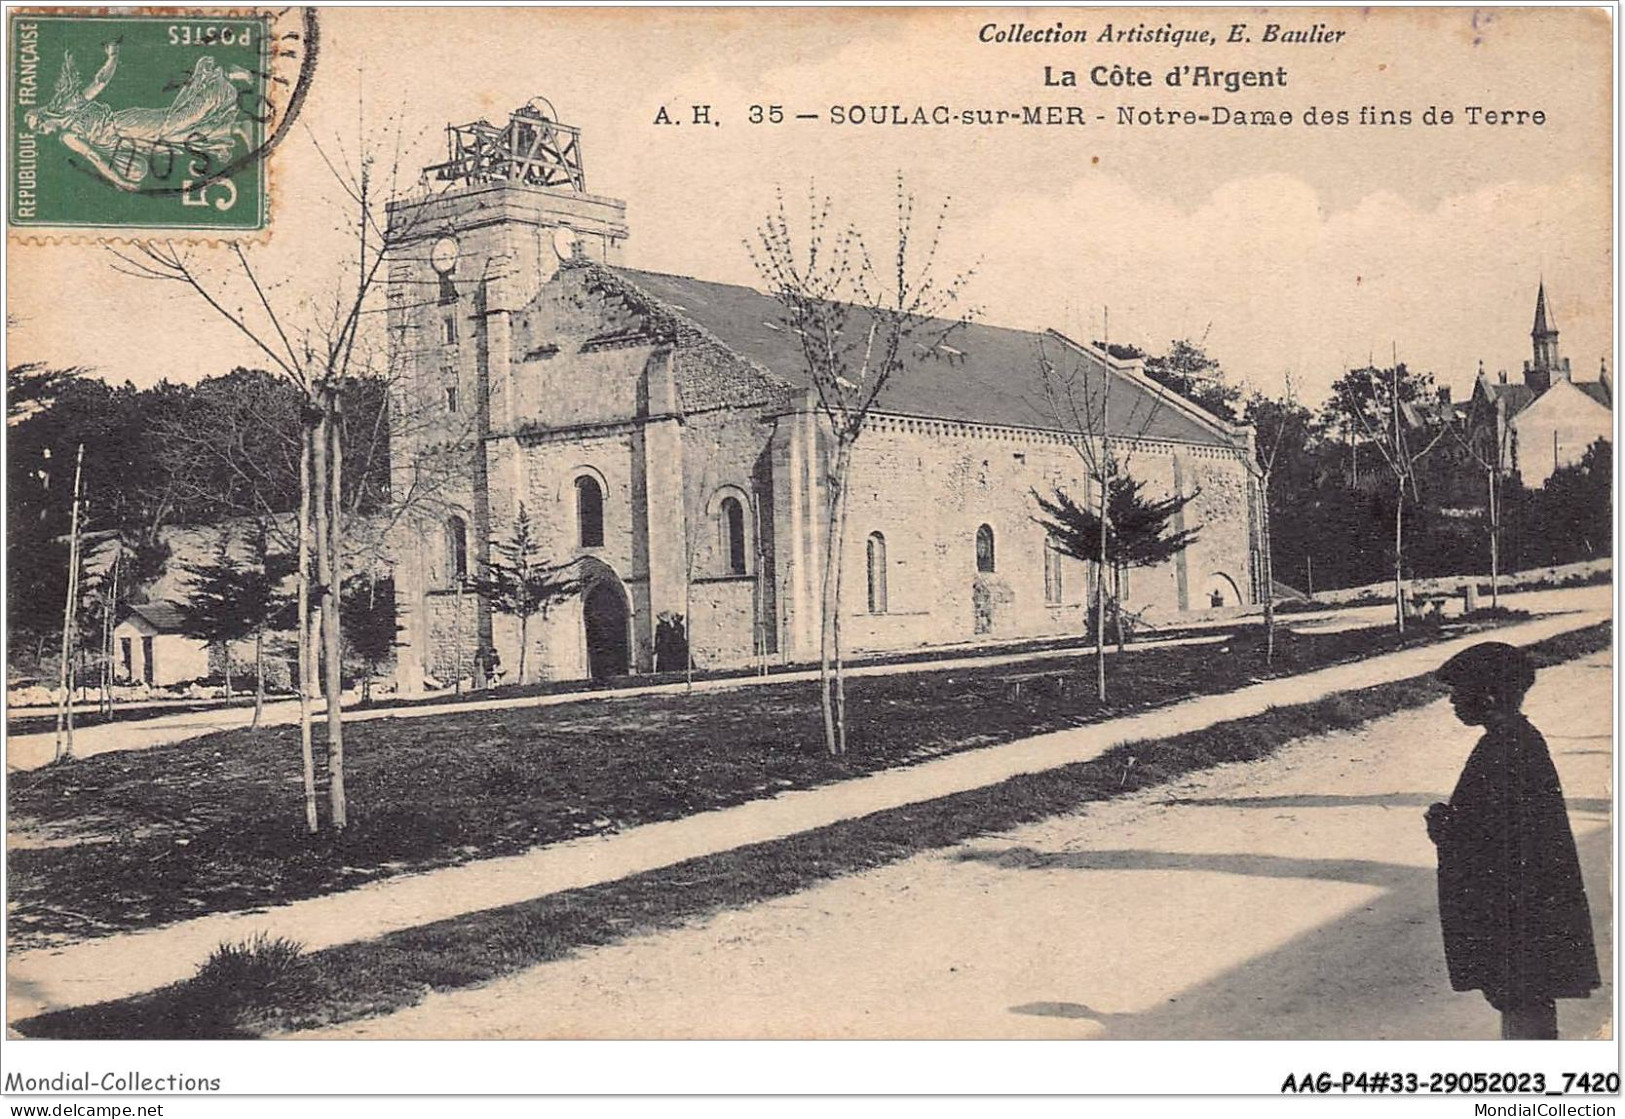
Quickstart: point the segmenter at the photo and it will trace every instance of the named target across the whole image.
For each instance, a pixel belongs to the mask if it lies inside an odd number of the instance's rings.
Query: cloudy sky
[[[1566,354],[1585,380],[1612,351],[1611,27],[1605,13],[1570,11],[1222,9],[779,10],[323,10],[321,63],[300,126],[275,156],[272,236],[252,253],[287,307],[318,292],[342,246],[332,234],[338,197],[311,140],[354,146],[359,102],[375,135],[390,116],[403,120],[408,169],[443,159],[445,123],[497,119],[539,93],[582,130],[589,191],[628,200],[628,265],[727,281],[755,282],[741,242],[771,205],[778,185],[799,199],[813,180],[860,229],[884,230],[898,170],[925,201],[951,199],[943,253],[947,268],[977,268],[968,296],[983,321],[1100,336],[1108,306],[1111,338],[1158,350],[1175,337],[1203,338],[1232,376],[1273,391],[1289,369],[1314,401],[1345,366],[1392,353],[1465,393],[1479,362],[1516,373],[1526,357],[1536,282],[1544,276]],[[254,361],[254,353],[183,291],[122,278],[95,246],[11,245],[11,359],[89,365],[111,380],[192,379]],[[1090,113],[1084,128],[834,126],[823,121],[751,126],[750,104],[782,104],[788,114],[890,103],[960,108],[1079,103]],[[1115,126],[1118,106],[1289,110],[1297,120],[1281,128]],[[1179,64],[1287,72],[1286,88],[1227,92],[1165,87],[1162,76]],[[1096,43],[1101,29],[1145,24],[1226,34],[1243,21],[1254,42],[1210,47]],[[1089,32],[1085,45],[988,44],[977,40],[984,24],[1053,24]],[[1306,110],[1411,109],[1412,127],[1305,127]],[[1542,127],[1460,124],[1467,105],[1544,111]],[[1339,43],[1271,45],[1259,41],[1268,22],[1344,31]],[[1098,64],[1150,71],[1150,88],[1093,87],[1088,73]],[[661,106],[686,119],[692,103],[708,103],[721,127],[655,126]],[[1044,88],[1044,66],[1076,71],[1079,88]],[[1429,105],[1454,110],[1456,126],[1422,126]]]

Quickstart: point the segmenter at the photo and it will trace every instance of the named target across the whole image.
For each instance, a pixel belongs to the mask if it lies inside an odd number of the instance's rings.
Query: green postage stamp
[[[269,221],[267,157],[297,108],[309,67],[298,67],[298,83],[275,77],[309,44],[299,30],[279,32],[273,17],[247,11],[230,15],[206,12],[108,15],[91,10],[84,14],[12,12],[7,79],[9,126],[8,220],[14,228],[95,228],[111,230],[190,230],[225,233],[263,231]]]

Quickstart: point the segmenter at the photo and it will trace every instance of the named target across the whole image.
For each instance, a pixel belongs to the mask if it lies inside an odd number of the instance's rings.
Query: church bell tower
[[[580,129],[560,122],[552,104],[536,97],[496,125],[484,119],[446,128],[447,159],[424,169],[417,190],[389,204],[388,308],[393,368],[399,371],[398,406],[392,411],[392,486],[399,495],[436,491],[410,514],[395,549],[396,594],[401,626],[397,686],[404,694],[419,691],[426,676],[447,684],[460,676],[478,678],[493,643],[490,610],[467,584],[488,559],[492,531],[512,518],[505,495],[493,502],[492,480],[517,471],[512,373],[512,316],[532,303],[561,268],[573,259],[619,264],[628,232],[623,201],[587,193]],[[495,486],[495,496],[516,493],[512,484]]]
[[[1559,357],[1558,339],[1559,333],[1550,314],[1542,280],[1538,290],[1533,327],[1531,333],[1533,348],[1533,361],[1524,363],[1524,382],[1538,394],[1545,392],[1555,379],[1570,380],[1569,362]]]

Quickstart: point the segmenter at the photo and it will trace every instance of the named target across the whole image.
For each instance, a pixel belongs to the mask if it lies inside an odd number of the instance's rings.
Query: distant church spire
[[[1558,332],[1548,308],[1543,279],[1539,285],[1531,335],[1533,346],[1533,360],[1525,364],[1524,377],[1526,385],[1539,394],[1550,388],[1554,379],[1570,380],[1568,364],[1559,357]]]
[[[1543,280],[1539,283],[1532,335],[1538,342],[1544,335],[1550,334],[1555,337],[1557,331],[1550,326]]]

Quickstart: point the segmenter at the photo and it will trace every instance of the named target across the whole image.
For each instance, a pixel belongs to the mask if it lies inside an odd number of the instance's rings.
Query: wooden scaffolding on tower
[[[544,98],[535,98],[523,107],[512,112],[506,126],[496,126],[484,120],[447,127],[448,161],[425,169],[440,181],[468,184],[503,181],[586,192],[579,129],[558,122],[552,105]]]

